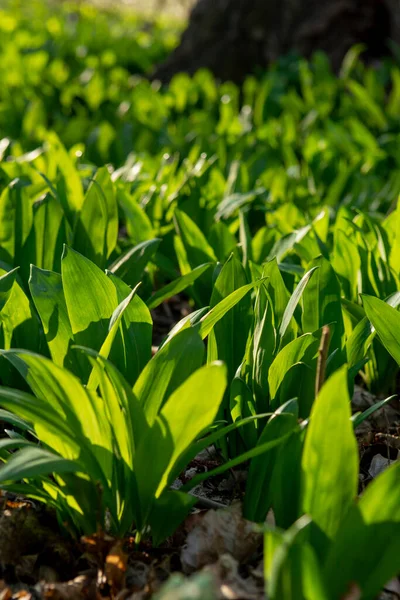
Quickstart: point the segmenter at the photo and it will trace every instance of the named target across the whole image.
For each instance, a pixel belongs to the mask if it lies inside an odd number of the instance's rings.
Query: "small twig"
[[[322,327],[322,332],[320,344],[318,351],[317,369],[316,373],[315,390],[315,395],[317,396],[321,389],[325,379],[326,366],[328,355],[329,346],[330,340],[330,329],[328,325]]]
[[[229,506],[222,503],[203,497],[197,496],[193,494],[192,495],[197,498],[197,500],[196,505],[202,508],[213,509],[221,509],[226,508]]]

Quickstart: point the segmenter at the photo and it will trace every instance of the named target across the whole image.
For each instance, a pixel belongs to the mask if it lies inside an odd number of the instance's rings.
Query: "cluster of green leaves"
[[[394,62],[384,62],[377,70],[361,65],[356,47],[346,57],[339,77],[332,75],[325,57],[319,53],[309,62],[289,56],[259,78],[248,77],[241,92],[231,83],[218,84],[208,72],[178,76],[164,89],[130,73],[145,73],[176,42],[176,27],[152,25],[152,38],[141,20],[93,12],[93,8],[64,6],[50,15],[44,5],[35,3],[26,11],[2,9],[0,50],[4,85],[0,93],[0,127],[9,136],[0,141],[0,420],[12,426],[0,440],[0,487],[52,504],[71,531],[91,533],[99,526],[121,536],[134,527],[138,538],[149,533],[157,543],[170,534],[196,502],[187,492],[203,479],[250,460],[243,514],[261,524],[272,507],[278,528],[266,533],[265,565],[270,598],[340,598],[350,581],[357,582],[366,598],[371,598],[396,570],[397,542],[385,545],[387,533],[399,529],[398,504],[400,489],[397,465],[388,469],[356,503],[358,462],[354,431],[367,414],[351,416],[350,399],[355,377],[383,398],[396,391],[400,357],[400,207],[396,205],[400,189],[399,124],[400,71]],[[175,324],[152,357],[153,309],[182,292],[194,311]],[[213,471],[197,476],[178,491],[170,488],[177,476],[202,448],[217,443],[224,463]],[[322,331],[329,325],[329,342],[321,353]],[[368,569],[359,568],[369,542],[368,559]],[[321,368],[328,382],[320,391]]]
[[[305,598],[309,600],[334,600],[343,597],[354,586],[366,600],[375,598],[387,581],[398,573],[398,564],[400,520],[400,489],[399,484],[400,462],[389,468],[372,483],[357,502],[358,480],[358,449],[351,422],[346,369],[339,369],[326,383],[314,404],[306,431],[293,427],[289,453],[281,452],[274,468],[274,483],[279,486],[274,491],[274,512],[278,527],[274,529],[268,528],[265,533],[265,574],[268,584],[268,595],[271,599],[286,598],[290,599]]]
[[[86,144],[92,159],[102,164],[112,158],[115,163],[121,161],[131,150],[132,139],[136,138],[139,145],[146,144],[146,134],[137,132],[133,117],[134,112],[138,114],[137,124],[150,124],[154,117],[148,103],[147,87],[142,77],[150,72],[155,64],[163,60],[177,43],[182,24],[167,20],[151,20],[126,12],[121,14],[111,10],[100,10],[88,3],[33,0],[29,5],[19,0],[4,0],[0,13],[0,74],[3,84],[0,93],[0,128],[3,134],[28,150],[43,139],[48,128],[58,132],[67,146]]]

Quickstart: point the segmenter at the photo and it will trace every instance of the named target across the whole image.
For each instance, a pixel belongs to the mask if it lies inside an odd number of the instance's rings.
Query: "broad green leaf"
[[[49,192],[44,198],[33,205],[33,228],[29,237],[35,237],[31,243],[34,248],[30,253],[30,262],[41,269],[52,270],[59,272],[60,268],[63,244],[68,243],[70,235],[70,229],[66,220],[62,207],[56,198]],[[30,245],[26,250],[30,249]]]
[[[91,261],[72,249],[65,247],[62,262],[62,282],[72,333],[77,344],[90,347],[99,350],[108,332],[109,320],[118,304],[117,293],[115,287],[109,278]]]
[[[358,364],[362,360],[364,359],[375,334],[372,329],[371,323],[367,317],[364,317],[353,330],[346,343],[347,360],[350,368]]]
[[[255,415],[256,411],[253,395],[251,390],[244,380],[240,376],[240,366],[238,371],[232,381],[229,389],[230,397],[230,402],[229,409],[231,418],[234,424],[242,419]],[[257,443],[257,423],[255,420],[239,431],[240,439],[244,443],[244,448],[249,449],[253,448]],[[231,438],[229,437],[229,443],[232,444]],[[236,447],[235,454],[238,451]]]
[[[244,517],[250,520],[262,523],[265,519],[272,502],[272,491],[271,482],[274,464],[277,456],[278,448],[274,447],[269,452],[253,458],[250,464],[246,487],[246,491],[243,510]],[[264,429],[258,441],[258,445],[262,445],[270,441],[281,438],[285,434],[294,430],[297,424],[297,413],[298,409],[296,401],[289,401],[286,405],[282,406],[270,419]]]
[[[394,359],[400,364],[400,344],[399,340],[400,332],[400,313],[383,301],[371,296],[363,295],[362,298],[365,311],[368,318],[376,330],[382,343]]]
[[[286,374],[291,367],[302,360],[309,364],[316,358],[318,351],[320,332],[307,333],[299,337],[288,344],[277,354],[268,372],[268,380],[271,399],[274,399],[283,380]]]
[[[371,524],[375,523],[392,522],[400,523],[400,463],[396,462],[381,473],[367,488],[363,494],[359,503],[359,507],[362,515],[366,523]]]
[[[108,358],[110,354],[116,335],[125,312],[128,308],[140,284],[138,284],[122,302],[117,307],[113,313],[110,320],[108,334],[99,351],[99,355],[104,358]],[[99,382],[94,369],[93,369],[87,384],[87,388],[93,390],[97,389]]]
[[[202,431],[213,423],[220,406],[226,386],[226,368],[221,364],[211,364],[203,367],[184,380],[182,384],[171,394],[155,419],[149,432],[141,441],[137,450],[135,464],[135,470],[142,506],[149,512],[153,501],[163,493],[167,486],[172,483],[171,478],[175,465],[184,453]],[[150,473],[147,464],[147,459],[150,450],[154,459],[152,468]],[[179,338],[180,333],[175,339]]]
[[[181,276],[154,293],[147,301],[147,304],[150,310],[152,310],[161,304],[166,300],[184,290],[191,285],[205,272],[212,266],[212,263],[208,263],[203,265],[200,265],[188,273]]]
[[[346,82],[346,86],[353,95],[357,105],[359,105],[365,112],[371,123],[381,129],[386,129],[388,123],[382,108],[377,104],[366,88],[356,81],[351,79]]]
[[[110,358],[132,386],[151,357],[152,337],[152,320],[150,312],[147,306],[139,296],[135,294],[126,308],[124,312],[123,318],[116,336],[117,338],[112,348]],[[121,303],[131,292],[130,287],[113,274],[106,273],[116,288],[118,301]]]
[[[28,422],[21,418],[11,412],[7,411],[3,409],[0,409],[0,420],[4,423],[10,423],[15,427],[24,431],[28,431],[33,435],[33,430],[31,426]]]
[[[304,431],[295,430],[286,442],[279,447],[276,458],[271,482],[272,498],[272,506],[277,526],[287,529],[300,517],[301,489],[301,464],[304,439]]]
[[[114,187],[106,167],[101,167],[97,172],[86,194],[75,228],[73,245],[75,249],[103,269],[107,259],[115,248],[118,235],[118,213]]]
[[[195,496],[183,493],[176,490],[166,490],[157,498],[157,502],[153,503],[151,512],[147,519],[151,529],[153,544],[156,546],[169,537],[174,534],[177,529],[194,506],[198,500]]]
[[[61,424],[55,427],[46,425],[46,420],[42,425],[34,415],[30,420],[35,424],[35,428],[39,438],[51,447],[61,453],[68,451],[66,458],[77,458],[74,448],[81,443],[80,453],[84,452],[92,464],[97,458],[106,479],[111,477],[112,446],[109,429],[106,424],[104,416],[101,411],[102,403],[101,399],[84,388],[77,378],[68,371],[56,365],[44,357],[25,351],[14,351],[10,350],[3,353],[10,362],[17,368],[39,400],[38,404],[49,409],[49,419],[53,410],[57,414]],[[64,422],[67,424],[67,431],[72,439],[68,444],[68,449],[64,444],[61,448],[57,441],[57,431]],[[25,413],[19,412],[21,416],[26,418]]]
[[[187,315],[176,324],[171,330],[165,340],[161,343],[160,347],[166,344],[180,331],[186,328],[196,326],[200,321],[202,317],[206,315],[210,308],[207,306],[192,312]]]
[[[132,433],[132,443],[137,444],[143,435],[145,435],[147,430],[147,423],[142,406],[134,394],[129,384],[118,370],[113,363],[106,359],[97,352],[91,349],[78,346],[73,347],[81,351],[88,356],[96,359],[97,367],[101,366],[104,370],[119,402],[123,410],[122,415],[131,422],[127,425]]]
[[[67,367],[78,375],[80,372],[78,362],[76,356],[70,352],[70,346],[73,341],[73,336],[65,300],[61,276],[57,273],[40,269],[32,265],[29,286],[33,301],[41,319],[47,341],[50,351],[52,359],[57,365]]]
[[[23,259],[23,249],[33,224],[33,214],[32,201],[27,191],[26,183],[19,179],[15,179],[3,191],[0,196],[0,259],[12,265],[19,266],[25,262]]]
[[[7,407],[11,411],[1,410],[0,415],[4,417],[4,421],[12,424],[17,427],[30,430],[29,422],[35,424],[35,428],[40,432],[42,427],[45,436],[42,440],[47,443],[66,457],[74,459],[78,456],[80,450],[77,440],[69,438],[71,433],[67,424],[60,419],[60,414],[52,406],[48,406],[45,402],[39,402],[33,395],[12,388],[0,387],[0,405]]]
[[[0,321],[2,328],[2,348],[7,349],[15,347],[36,350],[47,353],[46,342],[39,326],[39,321],[33,305],[28,298],[12,270],[9,274],[4,274],[0,279],[0,289],[3,297],[2,300],[7,300],[1,309],[0,314]],[[2,364],[1,375],[3,383],[18,385],[12,373],[10,373],[6,365]],[[11,280],[14,280],[10,289]]]
[[[148,423],[152,425],[164,403],[174,390],[178,387],[202,364],[204,355],[204,345],[199,335],[195,329],[189,328],[183,330],[174,336],[169,342],[160,349],[148,363],[141,373],[133,388],[134,393],[143,407]]]
[[[264,280],[262,279],[255,282],[245,285],[234,291],[226,297],[224,298],[209,311],[201,320],[199,326],[199,333],[203,340],[205,339],[213,329],[216,323],[220,321],[228,311],[232,309],[249,291],[260,285]]]
[[[154,238],[154,230],[151,221],[134,196],[128,194],[126,190],[122,188],[117,188],[117,198],[118,202],[125,214],[127,231],[129,237],[133,244],[136,245]]]
[[[109,267],[109,271],[117,276],[129,285],[133,287],[141,280],[145,268],[156,252],[161,241],[160,239],[156,238],[141,243],[128,250]]]
[[[56,472],[57,473],[66,473],[79,471],[79,463],[74,461],[67,460],[48,451],[40,448],[30,446],[12,455],[5,465],[0,468],[0,482],[17,481],[21,479],[38,477]]]
[[[351,408],[347,385],[347,367],[345,366],[334,373],[323,386],[311,409],[310,422],[307,430],[302,460],[302,508],[305,513],[309,514],[328,539],[333,540],[357,493],[358,479],[358,451],[351,421]]]
[[[208,240],[214,251],[219,261],[225,262],[233,251],[234,251],[237,245],[237,241],[234,235],[230,231],[228,227],[220,221],[218,221],[211,226],[209,233]]]
[[[10,297],[12,289],[16,280],[17,275],[18,271],[18,267],[0,276],[0,314],[7,302]]]
[[[332,261],[332,265],[341,283],[342,290],[348,300],[357,301],[358,282],[359,271],[361,267],[361,261],[357,246],[349,236],[343,230],[337,230],[335,237],[335,244],[334,253]]]
[[[311,279],[318,267],[318,265],[316,265],[307,272],[302,278],[291,296],[284,313],[282,319],[279,330],[279,338],[280,342],[283,340],[288,327],[294,314],[294,312],[301,298]],[[315,331],[319,326],[314,328]]]
[[[176,228],[184,246],[190,265],[192,269],[202,264],[209,262],[216,262],[216,257],[213,250],[200,229],[188,215],[182,211],[176,209],[174,213],[174,219]]]
[[[251,321],[250,309],[251,305],[249,296],[245,296],[217,322],[209,336],[207,359],[209,363],[215,360],[223,360],[227,366],[229,382],[233,377],[238,367],[242,362],[246,347]],[[231,294],[247,285],[247,278],[244,268],[238,259],[231,257],[224,265],[216,280],[210,302],[211,310]]]
[[[310,521],[307,516],[303,516],[286,531],[282,533],[271,530],[265,532],[264,547],[265,573],[267,581],[267,587],[268,597],[272,600],[296,600],[300,599],[309,600],[327,600],[331,597],[329,588],[325,586],[322,576],[320,564],[314,551],[308,541],[310,525]]]
[[[22,437],[18,437],[20,438],[4,438],[0,439],[0,449],[1,451],[10,449],[14,449],[25,446],[30,445],[30,446],[34,446],[36,445],[32,442]]]
[[[268,292],[271,298],[274,316],[276,324],[281,324],[282,322],[285,311],[290,299],[290,295],[285,285],[276,259],[275,258],[267,262],[263,267],[263,276],[268,278]],[[297,326],[293,318],[286,330],[286,336],[291,330],[291,335],[294,336],[297,330]]]
[[[269,393],[268,374],[270,366],[273,361],[276,347],[276,331],[275,327],[276,323],[273,311],[273,301],[266,289],[266,285],[258,286],[254,310],[254,328],[252,348],[252,381],[256,402],[258,412],[267,409],[269,405]]]
[[[73,224],[77,214],[82,208],[84,201],[82,185],[79,175],[68,153],[65,149],[57,135],[53,131],[47,134],[47,140],[50,145],[52,155],[63,178],[63,192],[60,196],[64,210],[68,217],[71,224]]]
[[[307,286],[303,295],[303,305],[302,324],[304,332],[312,332],[317,330],[324,325],[334,323],[334,328],[331,340],[330,347],[333,349],[342,347],[342,339],[344,332],[344,327],[341,303],[341,295],[339,283],[331,265],[326,259],[320,256],[311,263],[312,268],[319,267]]]
[[[324,569],[324,573],[327,584],[332,594],[332,598],[337,597],[346,590],[350,582],[357,582],[362,592],[362,597],[368,600],[373,600],[378,594],[387,581],[396,576],[398,572],[400,547],[400,462],[387,469],[370,484],[362,496],[360,502],[352,508],[342,525],[328,555]],[[366,547],[371,550],[366,553]]]

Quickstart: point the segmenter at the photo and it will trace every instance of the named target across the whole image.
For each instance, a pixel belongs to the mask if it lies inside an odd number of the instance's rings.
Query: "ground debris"
[[[181,553],[182,568],[185,573],[189,573],[206,565],[215,563],[221,555],[228,553],[236,560],[242,563],[249,559],[259,547],[262,537],[257,531],[253,523],[244,519],[240,503],[235,503],[227,509],[212,510],[189,517],[187,521],[191,529]]]

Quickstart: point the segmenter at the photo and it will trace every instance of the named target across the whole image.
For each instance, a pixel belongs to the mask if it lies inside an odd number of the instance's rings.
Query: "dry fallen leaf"
[[[380,454],[376,454],[372,459],[368,472],[371,477],[375,478],[387,468],[394,462],[385,457]]]
[[[263,600],[264,596],[264,582],[259,582],[251,575],[245,578],[239,573],[239,564],[230,554],[223,554],[215,564],[205,567],[204,572],[210,572],[214,575],[216,586],[219,591],[219,598],[222,600]]]
[[[215,561],[223,554],[229,553],[240,562],[246,561],[255,551],[263,538],[255,529],[254,524],[246,520],[242,516],[241,506],[238,502],[226,509],[212,510],[197,515],[192,529],[187,537],[186,543],[181,552],[181,561],[184,572],[189,573]]]
[[[97,594],[95,578],[84,576],[79,576],[68,582],[49,584],[44,584],[41,586],[42,596],[44,600],[97,600],[101,597]]]

